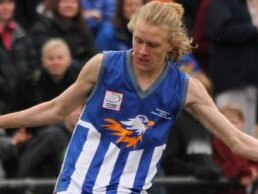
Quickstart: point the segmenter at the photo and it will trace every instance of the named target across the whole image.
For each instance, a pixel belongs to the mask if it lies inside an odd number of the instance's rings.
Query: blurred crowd
[[[108,50],[123,50],[132,48],[132,34],[127,28],[127,24],[132,16],[147,0],[36,0],[32,1],[20,0],[0,0],[0,114],[21,110],[51,99],[62,93],[66,89],[75,81],[83,65],[95,54]],[[223,114],[240,130],[258,138],[257,90],[258,82],[258,4],[257,0],[173,0],[182,4],[185,10],[184,17],[185,29],[193,41],[194,49],[174,64],[183,71],[199,80],[205,87]],[[183,110],[171,132],[164,158],[160,165],[161,175],[194,176],[202,180],[217,180],[222,177],[238,183],[238,187],[221,189],[176,187],[150,192],[164,194],[172,192],[176,194],[196,194],[200,193],[211,194],[253,194],[258,193],[258,164],[236,156],[219,140],[207,131],[204,126],[191,115],[187,110]],[[0,129],[0,179],[19,178],[57,178],[68,143],[83,107],[79,107],[61,123],[54,125],[35,128],[5,129]],[[33,192],[41,194],[52,194],[52,188],[41,188]]]

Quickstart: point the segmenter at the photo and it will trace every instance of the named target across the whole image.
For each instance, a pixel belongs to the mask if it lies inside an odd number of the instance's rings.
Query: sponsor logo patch
[[[106,92],[103,103],[103,108],[109,109],[111,110],[120,111],[120,109],[123,97],[123,94],[110,91],[106,91]]]

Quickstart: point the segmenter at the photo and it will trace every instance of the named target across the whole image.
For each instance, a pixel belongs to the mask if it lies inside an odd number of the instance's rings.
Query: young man
[[[173,3],[150,2],[143,6],[131,20],[128,27],[133,33],[133,49],[128,51],[108,52],[96,55],[85,65],[75,83],[59,96],[52,100],[23,111],[10,114],[0,117],[0,127],[4,128],[22,126],[33,126],[47,124],[62,120],[79,105],[85,103],[85,107],[72,137],[55,190],[59,194],[104,193],[146,193],[151,186],[156,173],[160,158],[165,147],[169,130],[181,108],[186,107],[212,132],[224,141],[230,148],[235,153],[254,160],[258,160],[258,142],[253,138],[239,131],[220,113],[202,85],[195,79],[187,76],[176,68],[171,62],[176,60],[189,51],[191,42],[187,37],[182,26],[182,19],[183,9],[179,4]]]

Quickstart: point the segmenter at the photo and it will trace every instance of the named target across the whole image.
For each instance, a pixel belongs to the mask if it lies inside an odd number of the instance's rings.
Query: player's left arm
[[[186,102],[186,107],[193,116],[198,118],[201,123],[211,132],[216,136],[222,140],[234,153],[249,159],[258,161],[258,140],[244,133],[238,129],[220,112],[212,99],[208,94],[206,90],[199,80],[189,76],[189,85],[187,93]]]

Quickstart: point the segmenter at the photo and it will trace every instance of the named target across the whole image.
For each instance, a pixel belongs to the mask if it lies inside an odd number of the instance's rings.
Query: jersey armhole
[[[107,58],[107,55],[108,53],[104,51],[103,54],[104,55],[103,58],[101,65],[100,70],[97,81],[95,85],[92,90],[91,94],[89,96],[86,101],[86,105],[89,102],[96,92],[102,80],[103,74],[104,74],[105,66]]]
[[[184,73],[183,80],[183,84],[182,95],[182,99],[180,107],[180,111],[183,110],[186,102],[186,100],[188,89],[189,83],[189,79],[188,75]]]

